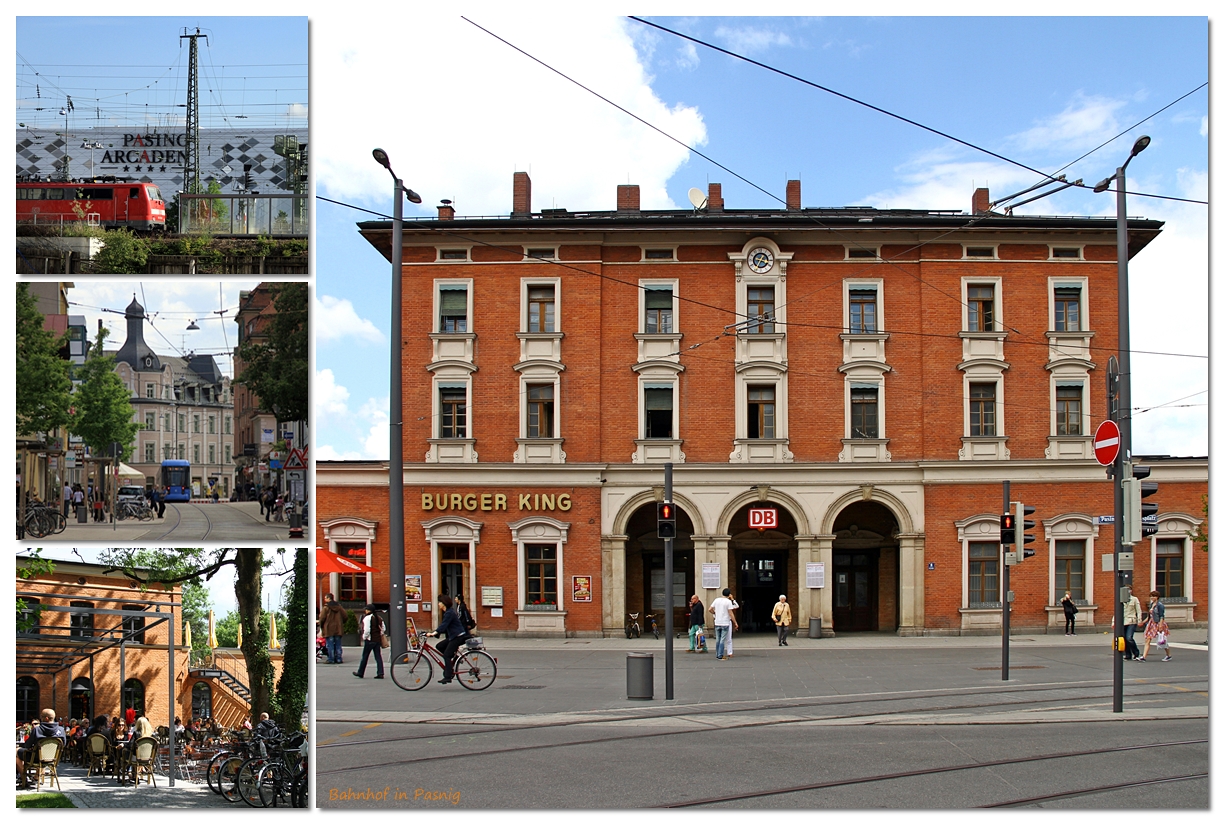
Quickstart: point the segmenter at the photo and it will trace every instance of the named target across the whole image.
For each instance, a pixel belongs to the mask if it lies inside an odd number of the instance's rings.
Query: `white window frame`
[[[998,596],[1004,593],[1004,571],[1001,565],[1004,551],[1000,542],[1000,514],[982,514],[966,518],[955,522],[959,542],[961,546],[961,609],[970,609],[969,576],[969,544],[973,542],[982,543],[997,543],[999,556],[998,565]]]
[[[999,259],[999,244],[993,243],[985,243],[983,244],[964,244],[963,259],[967,260],[986,261],[995,260]],[[977,255],[973,255],[968,252],[972,248],[991,248],[993,253],[989,256]]]
[[[679,438],[679,385],[670,380],[643,377],[638,385],[638,412],[639,416],[638,441],[671,441]],[[645,397],[645,392],[647,388],[659,389],[670,388],[672,392],[672,436],[667,438],[659,437],[652,439],[645,435],[646,420]]]
[[[788,440],[789,436],[786,401],[787,387],[787,377],[783,374],[773,371],[774,375],[758,375],[756,369],[749,369],[737,375],[737,417],[736,421],[737,441],[746,442],[775,442]],[[771,439],[750,438],[748,428],[748,390],[750,386],[763,387],[775,387],[775,437]]]
[[[433,280],[432,334],[456,335],[473,333],[474,327],[473,306],[474,302],[473,279],[469,278],[459,279],[437,279]],[[465,289],[467,296],[467,333],[443,333],[440,329],[440,318],[441,294],[442,290],[456,290]]]
[[[886,439],[884,381],[883,377],[875,380],[871,378],[852,378],[851,374],[847,374],[844,384],[845,390],[845,416],[844,436],[849,439]],[[874,437],[854,437],[851,414],[852,396],[853,389],[876,389],[878,397],[878,435]]]
[[[1193,580],[1193,547],[1195,542],[1193,536],[1201,526],[1201,520],[1181,513],[1170,512],[1160,514],[1156,520],[1160,530],[1151,537],[1150,568],[1147,593],[1154,588],[1157,552],[1157,543],[1159,538],[1170,540],[1183,539],[1183,565],[1184,571],[1183,590],[1190,603],[1194,603]]]
[[[339,544],[354,544],[363,543],[365,547],[364,564],[372,567],[372,542],[375,538],[377,522],[350,517],[342,517],[320,521],[329,552],[339,554]],[[366,591],[366,603],[373,603],[373,573],[365,573]],[[339,573],[331,573],[329,581],[329,592],[337,598],[339,591]]]
[[[842,332],[849,334],[857,334],[870,335],[875,333],[853,333],[850,328],[850,295],[853,290],[859,291],[876,290],[876,334],[882,334],[886,332],[884,317],[884,280],[880,278],[848,278],[843,281],[842,320]]]
[[[521,279],[520,290],[520,309],[519,332],[534,336],[543,336],[559,334],[563,332],[562,324],[563,320],[559,277],[527,277]],[[530,287],[542,288],[552,286],[554,297],[555,327],[554,332],[536,332],[532,333],[528,330],[529,322],[529,312],[528,308],[529,292]]]
[[[1049,330],[1073,337],[1079,333],[1062,330],[1052,330],[1055,323],[1055,305],[1057,289],[1079,289],[1080,293],[1079,304],[1079,332],[1090,332],[1089,311],[1089,289],[1087,276],[1049,276],[1048,281],[1048,320]]]
[[[994,438],[1007,436],[1004,411],[1004,378],[995,368],[986,375],[980,372],[984,368],[974,367],[965,372],[963,384],[963,407],[964,437],[987,440]],[[990,436],[982,435],[977,436],[972,433],[970,418],[970,387],[972,383],[979,384],[988,384],[992,383],[996,385],[996,432]]]
[[[677,245],[645,245],[641,247],[641,258],[643,263],[672,263],[679,262],[677,258]],[[669,250],[672,252],[671,258],[648,258],[646,254],[647,250],[654,250],[658,251]]]
[[[1048,545],[1049,561],[1047,606],[1057,606],[1056,595],[1055,565],[1056,561],[1056,544],[1058,540],[1085,540],[1084,553],[1084,585],[1087,596],[1086,600],[1093,604],[1097,602],[1090,596],[1095,592],[1094,581],[1095,542],[1099,536],[1099,526],[1093,522],[1090,514],[1066,513],[1042,521],[1044,537]]]
[[[471,250],[471,246],[438,246],[436,249],[436,262],[455,263],[472,262],[470,256]],[[447,250],[450,251],[465,251],[466,255],[464,259],[447,259],[443,258],[442,253]]]
[[[845,260],[849,261],[870,262],[881,262],[882,258],[880,252],[881,244],[859,245],[852,245],[850,244],[845,246]],[[852,250],[860,252],[865,252],[872,251],[874,256],[852,256]]]
[[[469,585],[467,589],[467,598],[471,599],[471,606],[475,608],[476,590],[476,548],[479,543],[483,522],[456,515],[444,515],[420,522],[425,531],[425,537],[430,549],[430,597],[425,598],[431,611],[431,621],[434,628],[439,624],[439,611],[434,600],[444,590],[439,584],[440,567],[439,544],[443,543],[468,545]]]
[[[645,335],[680,335],[678,279],[667,280],[659,279],[639,279],[638,324],[637,333]],[[670,333],[649,333],[645,331],[646,319],[646,291],[670,291],[672,299],[672,314],[673,328]]]
[[[511,531],[513,541],[517,547],[518,592],[515,610],[525,610],[526,584],[525,544],[556,544],[557,598],[556,611],[564,611],[567,589],[564,570],[565,548],[571,523],[563,522],[549,516],[530,516],[508,524]]]
[[[1002,278],[998,276],[964,276],[961,280],[961,312],[960,331],[965,334],[981,335],[987,332],[1005,332],[1006,328],[1004,322],[1006,313],[1003,301],[1002,284]],[[994,329],[987,331],[968,329],[969,300],[968,287],[972,285],[992,285],[994,289]]]
[[[1085,244],[1065,244],[1059,245],[1049,244],[1049,260],[1066,262],[1085,261]],[[1057,248],[1066,249],[1078,249],[1078,258],[1064,257],[1056,257],[1055,252]]]
[[[439,378],[434,381],[434,388],[435,394],[433,404],[433,438],[448,441],[455,439],[473,439],[472,410],[472,376],[468,374],[463,378]],[[442,388],[464,388],[465,392],[466,424],[466,431],[464,437],[443,438],[443,410],[440,406]]]
[[[1050,436],[1059,436],[1057,416],[1057,387],[1082,387],[1080,426],[1081,432],[1079,436],[1091,436],[1091,414],[1089,377],[1085,374],[1072,376],[1062,376],[1054,373],[1050,387]]]
[[[524,245],[523,262],[541,263],[545,260],[559,261],[560,246],[555,244],[550,245]],[[551,249],[554,254],[549,258],[542,258],[530,255],[531,250],[544,250]]]
[[[560,374],[549,368],[550,375],[539,376],[535,372],[536,368],[528,368],[520,375],[520,392],[519,433],[522,439],[551,439],[560,440],[562,436],[562,412],[560,392]],[[529,437],[525,435],[528,424],[528,409],[527,389],[528,385],[540,385],[549,383],[553,385],[553,436]]]

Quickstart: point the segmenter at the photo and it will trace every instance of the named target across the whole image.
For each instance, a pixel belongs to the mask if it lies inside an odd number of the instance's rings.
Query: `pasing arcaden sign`
[[[511,495],[500,493],[434,493],[423,492],[421,496],[421,507],[423,511],[508,511],[513,497],[517,499],[517,511],[570,511],[572,506],[570,493],[522,493]]]
[[[117,149],[105,151],[101,164],[183,164],[186,160],[186,134],[157,133],[137,134],[124,134],[123,141],[124,150]]]

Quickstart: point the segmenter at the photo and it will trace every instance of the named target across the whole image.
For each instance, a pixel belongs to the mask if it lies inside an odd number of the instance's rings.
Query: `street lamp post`
[[[1128,239],[1125,171],[1130,161],[1150,144],[1150,136],[1143,135],[1136,140],[1129,156],[1112,177],[1105,178],[1094,187],[1093,191],[1099,193],[1107,190],[1110,184],[1116,183],[1118,292],[1118,342],[1117,413],[1108,415],[1118,423],[1123,459],[1132,459],[1131,425],[1130,342],[1128,266]],[[1125,523],[1125,510],[1121,480],[1122,457],[1118,457],[1111,466],[1114,489],[1114,642],[1118,647],[1125,632],[1123,589],[1125,585],[1120,560]],[[1123,712],[1123,649],[1113,650],[1113,712]]]
[[[402,197],[418,205],[421,201],[419,195],[404,186],[403,182],[393,171],[387,153],[378,147],[372,151],[373,158],[389,172],[394,181],[393,219],[391,247],[391,321],[390,396],[390,531],[389,584],[390,606],[390,639],[391,659],[406,651],[405,540],[403,494],[403,463],[402,430],[403,426],[401,329],[402,325]]]

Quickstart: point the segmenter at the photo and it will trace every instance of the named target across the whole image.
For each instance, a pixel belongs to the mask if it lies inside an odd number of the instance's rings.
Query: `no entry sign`
[[[1098,426],[1094,436],[1094,451],[1097,461],[1102,465],[1110,465],[1117,459],[1120,448],[1120,436],[1119,429],[1116,423],[1110,420],[1106,420]]]
[[[763,530],[769,528],[777,528],[777,509],[773,508],[753,508],[749,510],[749,527],[753,529]]]

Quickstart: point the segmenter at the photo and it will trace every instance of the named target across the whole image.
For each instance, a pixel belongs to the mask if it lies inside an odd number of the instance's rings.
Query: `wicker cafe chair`
[[[158,747],[157,739],[153,737],[144,737],[136,741],[127,762],[126,770],[131,769],[133,777],[133,786],[137,785],[144,773],[148,782],[156,786],[154,775],[155,758]]]
[[[63,741],[54,737],[40,739],[36,746],[32,762],[36,768],[37,784],[40,789],[44,782],[54,783],[55,790],[60,791],[57,767],[60,761],[64,745]]]
[[[90,734],[86,741],[86,750],[88,761],[87,777],[92,776],[96,773],[106,775],[107,766],[114,756],[114,750],[108,737],[102,733]]]

